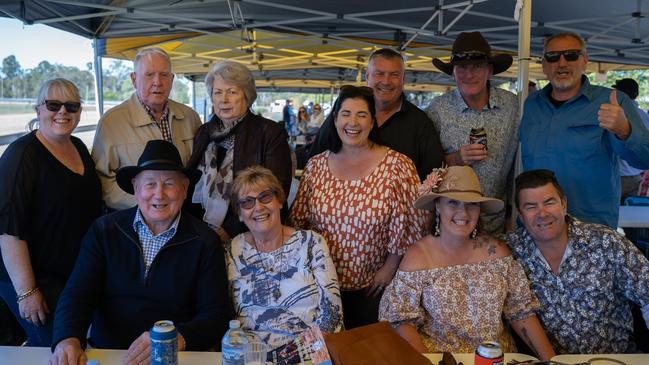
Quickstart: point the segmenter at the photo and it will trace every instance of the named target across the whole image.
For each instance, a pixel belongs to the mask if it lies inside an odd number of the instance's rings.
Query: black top
[[[10,144],[0,159],[0,233],[15,236],[27,242],[32,266],[37,283],[44,279],[67,280],[72,270],[79,251],[80,241],[92,222],[101,214],[101,186],[95,171],[95,165],[84,143],[76,137],[71,137],[73,143],[80,155],[84,165],[84,176],[71,171],[49,152],[45,146],[38,140],[34,131],[22,137]],[[11,281],[0,256],[0,280]]]
[[[444,154],[440,140],[439,133],[435,128],[433,123],[423,111],[408,101],[402,95],[402,104],[400,110],[395,113],[379,127],[379,137],[384,145],[405,155],[411,159],[416,166],[419,178],[423,181],[433,168],[441,167],[443,160]],[[331,112],[321,127],[310,152],[311,157],[328,149],[326,137],[333,125],[333,116]]]
[[[234,178],[239,171],[251,166],[260,165],[270,169],[282,185],[286,196],[290,190],[292,175],[291,153],[286,132],[280,124],[249,112],[235,127],[235,132],[233,170]],[[193,151],[187,164],[188,168],[197,168],[204,157],[205,152],[211,140],[210,136],[215,126],[220,121],[214,116],[209,122],[204,124],[198,129],[194,138]],[[248,231],[247,227],[242,223],[230,205],[223,223],[222,228],[233,238],[240,233]],[[201,204],[195,204],[191,202],[194,191],[193,185],[188,192],[188,197],[185,202],[184,209],[201,220],[204,214]],[[287,206],[285,203],[281,213],[284,220],[288,215]]]

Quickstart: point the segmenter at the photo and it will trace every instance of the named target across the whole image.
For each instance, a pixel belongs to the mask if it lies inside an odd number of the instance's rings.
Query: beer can
[[[469,144],[482,144],[484,147],[486,151],[487,149],[487,135],[486,130],[482,127],[478,128],[471,128],[469,138]]]
[[[151,365],[178,365],[178,360],[177,333],[175,326],[171,320],[162,320],[156,322],[150,332],[150,337]]]
[[[474,365],[504,365],[504,356],[501,345],[497,342],[493,341],[485,341],[487,342],[482,342],[476,350],[475,355]]]

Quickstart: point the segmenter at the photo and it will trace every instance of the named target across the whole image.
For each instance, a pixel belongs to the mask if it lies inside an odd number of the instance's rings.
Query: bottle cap
[[[236,320],[230,320],[229,324],[229,328],[232,329],[236,328],[240,328],[241,324],[240,321],[235,319]]]

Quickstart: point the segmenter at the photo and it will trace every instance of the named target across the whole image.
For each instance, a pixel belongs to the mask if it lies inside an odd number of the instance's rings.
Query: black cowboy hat
[[[201,178],[201,173],[198,169],[184,168],[180,155],[174,144],[164,140],[150,140],[146,145],[142,154],[138,160],[137,166],[126,166],[119,169],[116,174],[117,183],[122,190],[130,194],[134,194],[134,190],[132,182],[133,178],[139,173],[144,170],[165,170],[180,171],[190,179],[190,186],[194,184]]]
[[[448,64],[435,57],[432,62],[437,68],[448,75],[452,75],[454,66],[460,64],[474,64],[487,62],[493,65],[493,75],[506,71],[511,66],[513,59],[511,55],[507,54],[500,54],[492,56],[490,46],[480,32],[461,32],[458,36],[453,44],[451,59]]]

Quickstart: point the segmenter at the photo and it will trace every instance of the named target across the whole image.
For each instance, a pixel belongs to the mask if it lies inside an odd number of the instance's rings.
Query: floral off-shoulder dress
[[[408,272],[399,270],[382,297],[379,315],[380,320],[389,322],[394,326],[405,323],[409,323],[415,326],[429,352],[473,352],[482,341],[498,341],[502,346],[504,352],[515,352],[516,348],[508,328],[503,322],[503,317],[510,322],[524,319],[534,314],[539,307],[538,301],[530,289],[528,281],[520,264],[510,256],[476,263]]]

